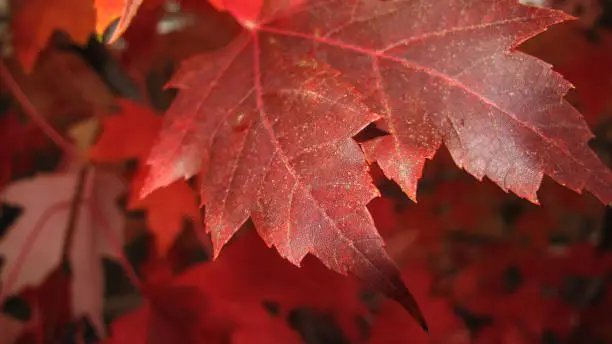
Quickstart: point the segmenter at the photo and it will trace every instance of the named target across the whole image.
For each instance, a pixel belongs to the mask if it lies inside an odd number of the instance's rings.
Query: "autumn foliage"
[[[612,283],[612,169],[612,4],[604,1],[419,0],[7,0],[7,25],[0,28],[5,57],[0,62],[0,197],[2,204],[0,215],[0,344],[61,343],[365,343],[478,343],[612,343]]]

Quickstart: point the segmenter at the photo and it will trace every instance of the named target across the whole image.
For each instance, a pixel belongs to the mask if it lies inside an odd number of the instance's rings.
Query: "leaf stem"
[[[5,85],[19,103],[26,114],[43,132],[46,136],[68,155],[74,156],[78,156],[77,151],[73,144],[67,140],[55,129],[47,121],[39,112],[30,101],[12,75],[4,62],[0,58],[0,81],[5,84]]]
[[[79,214],[80,206],[83,201],[86,180],[89,174],[89,170],[87,165],[84,165],[79,171],[77,183],[74,192],[72,200],[71,200],[69,217],[66,234],[64,241],[62,252],[62,259],[64,263],[69,263],[70,259],[70,248],[72,244],[74,233],[75,232]]]

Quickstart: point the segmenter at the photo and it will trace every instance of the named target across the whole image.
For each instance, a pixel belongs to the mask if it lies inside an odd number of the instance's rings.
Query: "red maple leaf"
[[[431,158],[444,141],[457,164],[479,178],[487,176],[503,188],[537,203],[536,192],[545,172],[573,190],[590,190],[606,202],[612,200],[612,174],[586,145],[592,134],[577,112],[562,99],[570,85],[540,60],[511,51],[512,47],[554,24],[571,18],[560,12],[520,5],[512,0],[485,2],[479,0],[411,1],[325,1],[311,0],[290,7],[288,11],[263,6],[257,17],[236,15],[246,31],[224,49],[215,53],[198,56],[186,62],[169,85],[182,90],[166,116],[166,123],[148,161],[152,170],[142,195],[181,178],[188,178],[201,170],[207,229],[212,233],[216,254],[250,215],[263,239],[296,265],[309,253],[313,254],[334,271],[353,273],[396,298],[420,320],[420,314],[400,279],[398,272],[382,249],[383,244],[364,205],[378,194],[366,173],[362,155],[351,137],[382,114],[390,135],[367,142],[364,146],[370,161],[377,160],[388,177],[395,179],[412,199],[426,158]]]
[[[97,162],[118,162],[130,159],[136,159],[143,163],[161,126],[161,117],[155,115],[150,109],[127,100],[119,100],[121,111],[118,115],[110,116],[104,119],[103,123],[104,129],[99,139],[89,152],[91,159]],[[166,253],[183,227],[183,218],[197,219],[199,214],[195,197],[191,187],[184,181],[177,181],[165,187],[158,189],[143,199],[139,197],[148,168],[141,165],[132,181],[128,205],[129,210],[147,210],[147,221],[150,229],[155,235],[159,253]]]
[[[104,130],[95,145],[90,148],[89,155],[92,160],[100,162],[118,162],[129,159],[133,159],[144,160],[149,153],[151,145],[154,141],[160,129],[162,119],[146,107],[125,99],[117,100],[120,111],[116,114],[110,115],[104,118],[103,123]]]
[[[231,323],[227,321],[219,321],[221,317],[212,313],[210,302],[202,293],[195,288],[191,287],[152,284],[147,286],[146,295],[146,303],[141,307],[121,317],[112,323],[110,330],[111,334],[106,343],[111,344],[123,344],[134,343],[151,344],[174,343],[221,343],[224,338],[228,338]]]
[[[373,94],[372,106],[385,115],[390,135],[364,144],[369,159],[378,161],[387,176],[397,181],[411,198],[416,198],[416,183],[421,174],[425,158],[432,158],[441,143],[445,143],[457,165],[481,180],[485,175],[506,191],[510,191],[533,202],[537,202],[536,194],[545,173],[560,183],[576,191],[589,190],[606,203],[612,200],[612,175],[586,144],[593,136],[580,114],[562,98],[571,85],[543,62],[510,49],[551,25],[570,18],[564,13],[519,5],[510,0],[490,4],[479,1],[437,2],[436,6],[456,14],[448,19],[452,26],[439,21],[439,8],[389,4],[379,19],[370,19],[388,30],[411,17],[423,18],[411,35],[390,33],[370,44],[360,55],[374,56],[367,67],[362,61],[360,73],[367,69],[370,83],[363,84],[362,93]],[[355,45],[342,35],[348,28],[325,39]],[[355,70],[356,56],[341,61]],[[356,73],[344,67],[345,74]]]
[[[244,284],[232,285],[238,273],[226,269],[227,279],[219,268],[193,270],[174,278],[162,262],[154,262],[145,268],[147,280],[144,286],[145,305],[114,321],[111,327],[111,337],[108,342],[113,344],[128,343],[167,343],[174,342],[197,343],[227,343],[231,337],[231,343],[247,343],[255,337],[261,342],[265,337],[268,343],[300,343],[297,333],[291,330],[282,317],[272,317],[265,309],[262,304],[267,294],[256,295],[258,290],[262,290],[258,282],[263,279],[255,274],[247,274],[241,281],[246,281],[252,288],[244,288]],[[243,297],[225,297],[239,289],[244,292]],[[247,254],[254,251],[241,244],[240,248],[247,248]],[[266,271],[278,271],[273,267],[266,267]],[[215,288],[213,282],[222,284],[221,288]],[[214,264],[205,264],[199,266],[210,266]]]

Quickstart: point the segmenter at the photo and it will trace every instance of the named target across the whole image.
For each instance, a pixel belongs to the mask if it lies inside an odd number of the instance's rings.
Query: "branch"
[[[54,129],[38,111],[30,101],[11,74],[4,62],[0,58],[0,80],[9,90],[17,100],[28,117],[42,130],[44,134],[67,154],[75,157],[79,156],[76,149],[72,143],[64,138],[58,131]]]

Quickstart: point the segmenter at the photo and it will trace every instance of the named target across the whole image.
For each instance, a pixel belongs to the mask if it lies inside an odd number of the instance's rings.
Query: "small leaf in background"
[[[156,238],[157,246],[160,253],[166,253],[172,244],[182,228],[184,219],[199,221],[200,214],[193,189],[184,181],[177,181],[152,193],[143,199],[139,198],[148,170],[143,164],[161,127],[162,121],[161,116],[156,116],[150,109],[123,99],[119,104],[121,111],[117,114],[106,117],[103,122],[104,129],[99,139],[89,152],[91,159],[98,162],[117,162],[135,158],[141,164],[136,173],[131,183],[128,205],[129,210],[146,210],[148,226]]]
[[[116,248],[109,242],[108,235],[113,235],[121,241],[124,218],[115,203],[125,185],[114,175],[99,171],[90,171],[86,175],[83,181],[83,194],[79,204],[73,204],[80,178],[78,173],[40,175],[35,178],[17,181],[9,185],[2,193],[2,201],[23,207],[24,212],[0,242],[0,252],[5,259],[1,274],[3,285],[2,293],[4,297],[15,293],[27,286],[37,286],[54,269],[60,265],[65,253],[69,259],[72,276],[72,301],[73,313],[78,316],[88,316],[100,334],[104,333],[102,318],[103,276],[101,262],[102,257],[117,258]],[[65,247],[70,230],[69,246]]]
[[[269,43],[262,48],[246,34],[220,52],[196,57],[186,63],[170,84],[183,89],[167,115],[167,119],[149,159],[150,173],[143,189],[143,197],[160,186],[165,186],[181,178],[189,178],[201,170],[203,177],[201,196],[206,206],[206,228],[212,235],[215,256],[250,215],[259,233],[270,246],[276,246],[282,256],[298,266],[309,252],[320,259],[328,268],[344,274],[350,273],[396,298],[424,324],[414,300],[399,278],[399,272],[383,249],[383,243],[365,206],[378,193],[367,174],[365,162],[357,143],[350,138],[377,118],[361,101],[361,96],[340,78],[338,73],[325,64],[303,57],[285,54],[283,46]],[[262,53],[263,63],[277,68],[259,69],[255,52]],[[285,111],[293,113],[291,117],[284,116]],[[258,84],[257,76],[266,83]]]
[[[128,210],[143,210],[147,211],[147,224],[153,234],[154,234],[158,252],[164,254],[169,250],[182,229],[184,220],[189,219],[193,221],[201,221],[195,193],[191,187],[184,181],[177,181],[167,186],[156,190],[142,200],[139,196],[149,170],[145,168],[138,171],[132,182],[128,204]]]

